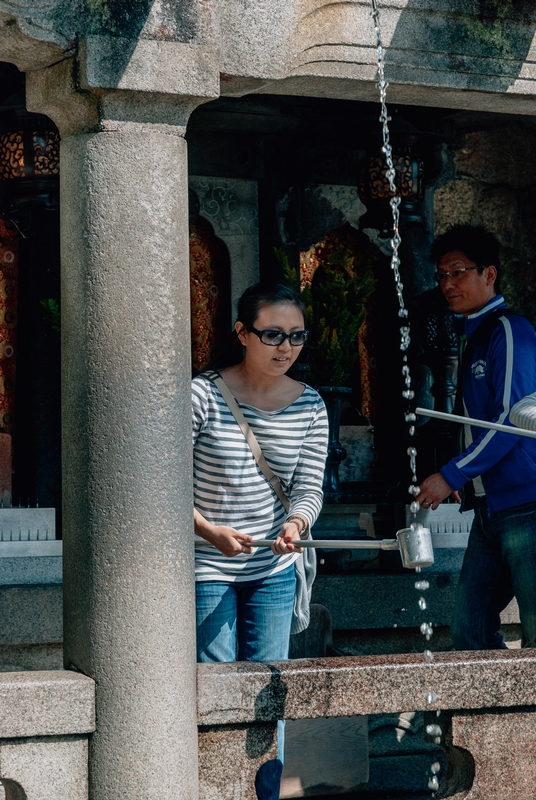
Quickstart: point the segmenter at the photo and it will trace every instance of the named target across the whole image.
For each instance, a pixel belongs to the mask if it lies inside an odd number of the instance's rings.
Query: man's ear
[[[496,267],[492,265],[486,266],[486,281],[487,285],[493,285],[497,278],[498,273]]]

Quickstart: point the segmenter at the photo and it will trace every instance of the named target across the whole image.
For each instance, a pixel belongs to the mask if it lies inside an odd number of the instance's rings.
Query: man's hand
[[[440,503],[450,495],[458,503],[462,502],[458,491],[453,491],[444,479],[440,473],[433,473],[419,485],[420,492],[414,499],[425,509],[432,508],[432,510],[436,510]]]

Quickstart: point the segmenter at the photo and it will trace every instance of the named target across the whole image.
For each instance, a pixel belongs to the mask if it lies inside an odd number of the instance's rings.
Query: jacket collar
[[[502,295],[497,295],[490,299],[479,311],[474,313],[475,314],[468,315],[467,320],[475,320],[478,318],[486,316],[490,312],[502,306],[507,307]]]

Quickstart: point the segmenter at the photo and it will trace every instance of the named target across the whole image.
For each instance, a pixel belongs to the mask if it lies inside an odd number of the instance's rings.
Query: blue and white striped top
[[[262,474],[240,429],[216,386],[206,378],[198,377],[192,381],[194,476],[194,505],[210,523],[230,526],[257,539],[275,539],[287,515],[277,496]],[[239,405],[258,442],[271,469],[277,474],[290,501],[290,513],[304,513],[313,525],[321,509],[323,496],[322,485],[327,448],[328,424],[324,403],[316,391],[306,385],[302,395],[291,405],[275,411],[265,411],[243,403]],[[295,561],[299,554],[275,555],[267,548],[254,549],[251,555],[240,554],[230,559],[213,548],[196,548],[196,581],[217,580],[241,581],[263,578],[281,571]]]

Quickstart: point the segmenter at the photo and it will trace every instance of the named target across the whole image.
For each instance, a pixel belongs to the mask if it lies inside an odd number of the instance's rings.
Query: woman
[[[215,384],[202,375],[193,380],[194,503],[194,525],[196,533],[215,547],[196,548],[197,649],[199,661],[278,660],[288,659],[289,635],[308,626],[308,603],[302,550],[289,542],[308,537],[322,505],[322,483],[328,436],[327,416],[322,399],[313,389],[286,376],[306,341],[304,306],[298,292],[281,284],[258,284],[246,290],[239,301],[235,335],[239,353],[238,361],[219,371],[222,378],[236,400],[273,471],[279,478],[291,504],[288,514],[260,470],[244,436]],[[263,775],[258,775],[257,794],[263,800],[279,798],[280,763],[263,784]],[[254,547],[255,539],[273,539],[272,549]],[[314,551],[307,551],[305,557],[310,560]]]

